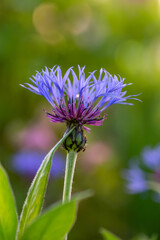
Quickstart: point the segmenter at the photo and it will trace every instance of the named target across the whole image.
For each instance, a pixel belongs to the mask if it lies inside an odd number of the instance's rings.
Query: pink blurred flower
[[[88,170],[89,169],[95,168],[97,166],[102,164],[107,161],[111,157],[112,153],[111,147],[107,144],[103,142],[96,142],[94,143],[89,145],[86,150],[81,156],[81,162],[83,167]]]
[[[12,142],[13,140],[14,145],[20,149],[27,150],[34,150],[47,151],[53,146],[54,146],[57,140],[57,138],[53,130],[53,127],[51,130],[51,128],[47,121],[43,119],[44,120],[41,119],[37,122],[35,122],[19,131],[12,137]]]

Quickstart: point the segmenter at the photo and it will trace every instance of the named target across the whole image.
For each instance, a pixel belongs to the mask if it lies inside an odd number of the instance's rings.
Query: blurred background
[[[125,190],[125,182],[121,176],[121,171],[126,168],[130,159],[140,154],[142,148],[147,145],[155,146],[160,140],[160,0],[154,0],[59,0],[51,1],[35,0],[0,0],[0,160],[7,170],[16,197],[18,212],[20,213],[27,190],[40,163],[47,152],[60,138],[65,130],[65,125],[51,123],[46,117],[43,109],[52,110],[46,100],[20,87],[20,83],[28,82],[29,77],[46,66],[51,68],[55,65],[60,65],[63,73],[71,66],[78,72],[77,65],[86,66],[86,73],[103,67],[112,74],[119,74],[126,79],[127,84],[132,81],[133,85],[127,87],[128,94],[142,93],[139,98],[144,102],[134,101],[134,106],[114,105],[106,111],[108,115],[103,125],[99,127],[93,127],[90,134],[87,134],[88,142],[88,149],[83,153],[79,154],[73,188],[73,192],[89,189],[93,189],[95,193],[93,197],[82,202],[79,209],[77,221],[70,234],[70,240],[93,240],[101,239],[99,228],[105,227],[124,239],[129,239],[138,234],[145,234],[149,236],[156,232],[160,237],[160,203],[154,202],[148,193],[136,195],[128,195]],[[65,151],[61,148],[54,160],[45,202],[45,207],[60,199],[62,195],[62,191],[65,162]]]

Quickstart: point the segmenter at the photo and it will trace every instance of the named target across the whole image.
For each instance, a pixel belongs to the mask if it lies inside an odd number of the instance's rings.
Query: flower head
[[[57,68],[53,67],[52,69],[45,68],[41,73],[37,72],[36,76],[31,76],[34,78],[30,78],[34,85],[29,84],[21,85],[22,86],[37,94],[45,97],[47,101],[51,104],[53,113],[47,113],[47,115],[51,120],[53,122],[76,122],[80,125],[94,125],[98,126],[102,124],[104,117],[100,117],[101,113],[112,104],[126,104],[133,105],[130,103],[126,103],[126,99],[133,99],[133,95],[131,96],[125,96],[126,92],[122,92],[122,90],[125,86],[131,84],[124,84],[124,79],[119,78],[119,80],[117,76],[112,77],[106,70],[101,69],[99,75],[98,80],[95,76],[93,71],[86,79],[83,66],[82,70],[79,66],[79,76],[77,76],[72,68],[68,69],[63,77],[60,67],[58,66]]]
[[[141,155],[141,162],[135,161],[132,160],[129,165],[129,168],[124,170],[123,173],[123,177],[127,180],[126,187],[128,192],[133,194],[138,193],[144,192],[148,190],[150,190],[154,191],[153,198],[156,199],[160,199],[160,145],[158,145],[154,148],[152,148],[148,146],[143,149]]]
[[[51,119],[52,122],[59,122],[63,123],[66,122],[69,126],[73,124],[74,125],[81,129],[82,128],[89,132],[89,128],[84,125],[90,125],[101,126],[106,116],[101,116],[101,113],[112,104],[126,104],[133,105],[125,101],[128,99],[136,99],[135,96],[137,95],[126,96],[126,91],[122,93],[122,89],[126,86],[131,84],[124,84],[124,78],[118,77],[114,75],[114,77],[105,70],[103,69],[100,70],[98,79],[94,76],[96,71],[91,72],[88,77],[85,77],[85,73],[84,71],[85,67],[81,68],[78,65],[79,73],[78,77],[72,68],[69,68],[63,76],[59,65],[56,69],[55,65],[52,69],[45,68],[42,72],[37,72],[36,76],[32,76],[31,80],[34,85],[27,83],[24,85],[20,85],[39,95],[42,95],[51,104],[52,108],[52,113],[47,112],[47,116]]]

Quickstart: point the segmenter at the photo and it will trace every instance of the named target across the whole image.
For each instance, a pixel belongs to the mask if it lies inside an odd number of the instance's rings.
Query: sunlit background
[[[74,183],[73,192],[89,189],[93,189],[95,193],[93,197],[81,203],[78,213],[78,219],[70,234],[70,240],[96,240],[101,239],[99,231],[101,227],[105,227],[124,239],[129,239],[136,235],[143,233],[150,236],[154,233],[160,234],[160,203],[154,201],[148,193],[136,195],[128,195],[125,190],[125,182],[122,178],[122,170],[126,168],[130,159],[140,154],[142,148],[147,145],[155,146],[160,140],[160,0],[66,0],[45,1],[39,0],[0,0],[0,7],[0,150],[0,159],[7,170],[17,201],[18,212],[20,212],[27,190],[40,163],[47,152],[60,138],[65,130],[65,125],[51,123],[46,117],[43,109],[51,110],[46,100],[20,87],[20,83],[28,82],[29,77],[46,66],[51,67],[59,64],[64,73],[71,65],[78,72],[77,65],[86,66],[86,73],[102,67],[106,69],[112,74],[119,74],[126,79],[127,83],[134,83],[127,87],[128,94],[142,93],[139,97],[143,102],[134,101],[134,106],[114,105],[107,110],[107,119],[101,127],[93,127],[91,133],[87,134],[88,144],[87,150],[79,155]],[[45,207],[61,198],[62,192],[65,158],[65,151],[61,148],[55,157],[45,202]]]

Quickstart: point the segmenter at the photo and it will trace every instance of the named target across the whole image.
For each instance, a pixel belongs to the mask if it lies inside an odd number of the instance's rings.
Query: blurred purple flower
[[[126,86],[131,84],[124,84],[124,78],[113,76],[105,70],[101,68],[98,79],[94,75],[96,71],[92,71],[86,79],[84,71],[85,67],[81,68],[78,65],[79,71],[79,76],[76,75],[72,68],[72,67],[67,70],[63,77],[62,74],[61,69],[58,65],[57,69],[55,66],[51,69],[46,68],[41,72],[37,72],[36,76],[32,76],[30,79],[33,84],[34,85],[27,83],[21,86],[28,89],[34,93],[43,96],[51,104],[53,113],[47,113],[47,115],[51,120],[53,122],[66,122],[67,124],[74,123],[82,127],[89,132],[89,128],[88,128],[83,125],[90,125],[101,126],[105,118],[104,116],[100,116],[103,111],[107,108],[113,104],[125,104],[134,105],[125,101],[131,99],[136,99],[134,95],[126,96],[126,91],[122,92],[122,89]]]
[[[144,150],[142,152],[142,156],[144,164],[150,169],[152,170],[156,170],[158,167],[160,170],[160,145],[158,145],[154,148],[152,148],[148,146],[144,148]]]
[[[41,153],[37,151],[21,151],[13,155],[12,162],[12,164],[13,170],[19,174],[25,175],[28,177],[33,177],[36,173],[40,165],[46,154],[45,153]],[[64,172],[65,167],[65,163],[64,159],[62,155],[58,153],[56,153],[53,158],[53,161],[50,174],[51,176],[56,178],[62,176]]]
[[[133,194],[143,192],[147,190],[148,189],[147,184],[145,173],[139,167],[137,162],[133,162],[133,160],[130,164],[129,169],[122,172],[123,177],[127,180],[126,187],[128,193]]]
[[[127,181],[126,186],[127,192],[132,194],[136,193],[140,193],[145,191],[150,190],[154,192],[152,196],[153,200],[159,202],[160,200],[160,149],[160,145],[157,145],[155,148],[147,147],[144,148],[141,155],[142,159],[141,158],[142,161],[138,164],[136,160],[134,163],[132,159],[130,163],[129,164],[129,168],[124,170],[122,173],[124,179]]]

